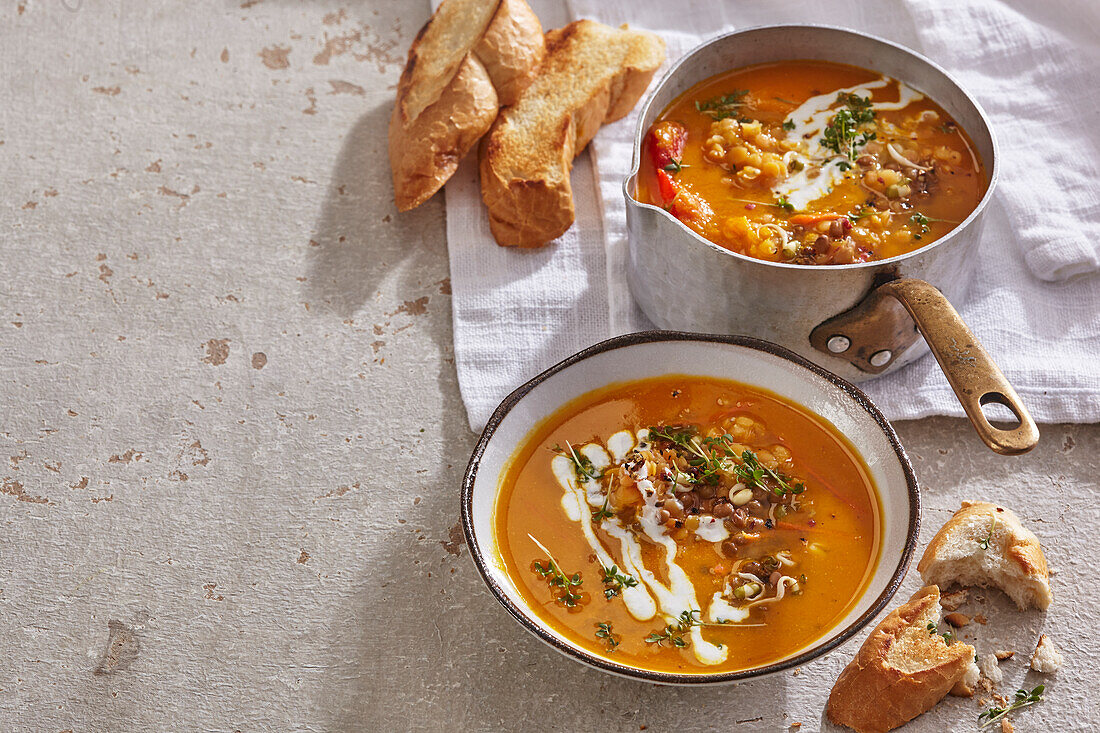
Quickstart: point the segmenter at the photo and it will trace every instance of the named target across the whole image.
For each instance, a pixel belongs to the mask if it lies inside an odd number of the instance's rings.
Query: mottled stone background
[[[442,200],[398,216],[392,205],[385,144],[386,121],[405,50],[427,15],[427,2],[250,1],[29,0],[0,7],[0,169],[4,202],[0,218],[0,731],[683,730],[819,729],[824,696],[853,647],[793,674],[732,688],[703,690],[659,688],[604,676],[556,655],[514,624],[482,586],[459,533],[458,485],[474,436],[468,432],[454,374]],[[926,493],[924,541],[963,497],[988,497],[1017,507],[1049,548],[1057,603],[1048,614],[1018,614],[994,591],[967,609],[990,619],[963,630],[985,652],[1001,646],[1028,653],[1043,629],[1065,649],[1069,663],[1048,685],[1048,702],[1019,717],[1031,729],[1084,729],[1097,714],[1097,582],[1087,549],[1100,531],[1096,492],[1100,428],[1044,425],[1044,442],[1029,456],[1009,460],[988,453],[963,422],[939,419],[899,425]],[[915,731],[969,730],[979,710],[974,701],[950,700],[912,726]],[[1019,657],[1005,666],[1007,691],[1040,681]]]

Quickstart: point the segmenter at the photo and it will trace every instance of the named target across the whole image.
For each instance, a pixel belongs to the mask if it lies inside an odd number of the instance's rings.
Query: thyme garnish
[[[837,103],[844,105],[835,114],[823,133],[823,137],[819,141],[821,145],[853,161],[858,157],[859,149],[875,138],[876,134],[872,131],[859,131],[861,126],[873,123],[875,115],[870,98],[862,98],[855,94],[841,92],[837,97]]]
[[[981,724],[978,728],[984,728],[1005,717],[1009,712],[1029,706],[1043,701],[1043,693],[1046,685],[1039,684],[1029,692],[1023,689],[1018,689],[1012,702],[1005,707],[994,707],[980,714],[978,719]],[[980,722],[985,719],[984,723]]]
[[[931,220],[926,216],[918,212],[912,215],[908,220],[914,224],[920,226],[920,229],[918,233],[914,235],[914,239],[918,240],[922,239],[923,235],[930,231],[929,224]]]
[[[589,458],[578,454],[571,444],[567,440],[566,445],[568,450],[562,448],[557,443],[549,449],[553,452],[562,455],[570,459],[573,464],[576,475],[579,482],[583,483],[590,479],[593,480],[598,480],[603,477],[605,471],[597,471]]]
[[[682,648],[688,646],[684,636],[693,626],[724,626],[730,622],[724,621],[716,623],[705,622],[695,616],[701,615],[701,611],[697,609],[690,609],[681,613],[676,624],[667,624],[662,632],[651,632],[644,641],[662,646],[666,642],[675,647]]]
[[[663,167],[663,170],[670,173],[679,173],[681,170],[692,167],[690,165],[682,163],[682,159],[670,158],[670,162]]]
[[[601,639],[606,643],[608,653],[614,652],[620,641],[620,637],[612,632],[612,623],[609,621],[595,623],[597,629],[595,633],[596,638]]]
[[[618,570],[617,566],[613,565],[609,568],[603,568],[603,576],[602,580],[605,585],[604,593],[605,598],[609,600],[622,592],[623,589],[638,586],[638,581],[632,575],[623,573]]]
[[[938,632],[938,627],[935,622],[929,621],[925,628],[929,631],[930,636],[935,636]],[[949,645],[955,641],[955,637],[954,633],[949,631],[942,634],[939,634],[944,640]]]
[[[868,216],[873,212],[866,206],[861,206],[859,210],[854,214],[846,214],[847,217],[853,224],[857,222],[861,219]]]
[[[989,530],[985,538],[981,540],[977,540],[976,542],[980,548],[984,551],[988,550],[998,518],[996,515],[993,515]]]
[[[780,196],[774,204],[772,205],[782,209],[789,212],[794,210],[794,205],[789,202],[786,196]]]
[[[738,116],[744,97],[748,94],[748,90],[740,89],[726,95],[719,95],[701,102],[695,100],[695,110],[717,121],[725,118]]]
[[[614,512],[611,511],[608,506],[609,497],[605,497],[603,504],[600,508],[592,512],[592,521],[597,524],[604,519],[608,519],[614,517]]]
[[[549,556],[546,567],[536,560],[532,564],[532,570],[547,580],[555,601],[567,608],[575,608],[583,599],[583,595],[575,590],[581,586],[583,581],[579,572],[575,573],[571,576],[567,576],[560,568],[553,556],[545,546],[532,536],[528,535],[533,542]],[[560,590],[560,593],[556,593],[555,589]]]
[[[801,494],[806,488],[803,482],[789,480],[783,475],[761,464],[753,451],[745,449],[739,457],[730,446],[735,441],[730,434],[705,438],[700,442],[697,438],[697,429],[693,426],[661,426],[648,428],[650,437],[667,441],[692,454],[687,461],[693,472],[689,474],[679,473],[677,480],[686,479],[688,483],[716,485],[722,473],[730,473],[750,487],[756,486],[782,496],[788,493]],[[720,450],[735,461],[726,461],[716,452]],[[765,479],[770,479],[776,486],[769,486]]]
[[[782,496],[788,493],[797,494],[803,493],[806,487],[802,482],[796,481],[792,484],[781,475],[768,467],[761,464],[753,451],[746,450],[741,454],[742,464],[734,468],[734,473],[749,486],[754,485],[764,489],[773,491],[777,496]],[[766,476],[770,478],[778,485],[774,487],[767,486],[762,479]]]
[[[788,119],[782,123],[782,128],[786,131],[791,131],[795,129],[796,123],[792,120]]]

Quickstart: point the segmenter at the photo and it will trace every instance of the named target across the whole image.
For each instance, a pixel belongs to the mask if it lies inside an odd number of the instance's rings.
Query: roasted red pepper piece
[[[662,170],[674,160],[679,163],[682,159],[688,132],[684,126],[676,122],[666,120],[657,123],[651,129],[649,135],[650,154],[656,169]]]
[[[686,128],[678,123],[666,120],[657,123],[650,130],[647,137],[648,152],[653,163],[660,196],[663,204],[668,204],[675,198],[680,189],[672,177],[672,172],[666,167],[675,168],[672,161],[678,165],[682,158],[687,136]]]

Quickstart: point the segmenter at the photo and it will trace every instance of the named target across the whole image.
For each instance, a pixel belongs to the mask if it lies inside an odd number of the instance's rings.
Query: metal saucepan
[[[1030,450],[1039,439],[1037,427],[1014,389],[950,304],[964,302],[973,278],[983,212],[991,198],[999,172],[996,142],[983,110],[947,73],[928,60],[892,42],[844,29],[824,26],[796,25],[757,27],[717,37],[684,56],[661,80],[642,108],[635,139],[633,171],[624,182],[629,240],[628,280],[633,294],[648,317],[660,328],[749,335],[776,342],[855,383],[889,373],[932,351],[982,440],[997,453],[1018,454]],[[856,65],[896,78],[925,93],[947,110],[970,136],[989,176],[989,187],[975,210],[955,230],[926,247],[890,259],[845,265],[796,265],[758,260],[726,249],[704,239],[660,207],[638,202],[634,196],[642,142],[652,122],[675,98],[695,84],[720,73],[753,64],[792,59],[816,59]],[[993,402],[1010,409],[1019,424],[1006,430],[993,425],[982,409]]]

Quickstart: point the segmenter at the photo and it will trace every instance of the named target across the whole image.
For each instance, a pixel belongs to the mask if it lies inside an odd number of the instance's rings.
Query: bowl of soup
[[[607,672],[664,684],[729,683],[797,667],[837,647],[869,623],[897,590],[911,559],[919,529],[920,495],[908,458],[888,422],[858,388],[777,345],[745,337],[648,332],[615,338],[582,351],[515,390],[495,412],[474,451],[463,482],[462,513],[468,547],[486,583],[502,606],[530,632],[565,655]]]
[[[1021,453],[1035,445],[1039,433],[1017,394],[950,303],[963,303],[973,282],[983,214],[996,185],[998,167],[995,138],[982,108],[941,67],[900,45],[850,30],[825,26],[789,25],[749,28],[712,39],[682,57],[656,86],[641,109],[635,139],[633,170],[624,182],[629,244],[626,276],[634,299],[656,327],[675,330],[743,334],[775,342],[855,383],[885,375],[932,351],[984,442],[1001,453]],[[992,426],[984,411],[992,402],[1010,408],[1015,427]]]

